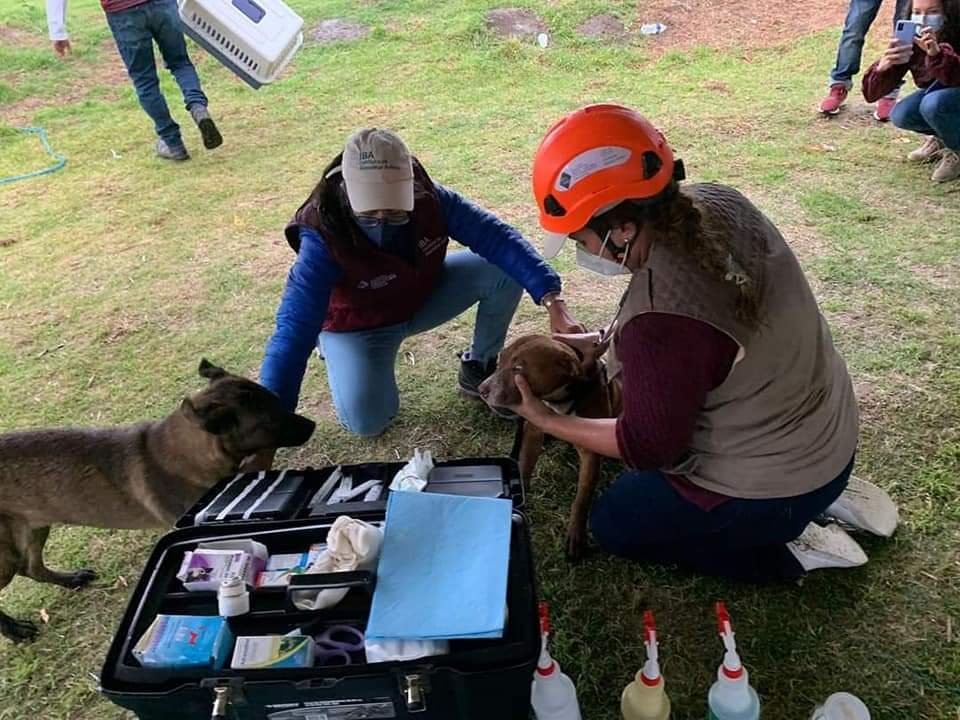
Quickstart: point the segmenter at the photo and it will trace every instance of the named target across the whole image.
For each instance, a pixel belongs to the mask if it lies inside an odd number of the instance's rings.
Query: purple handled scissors
[[[363,632],[355,627],[341,624],[328,627],[323,633],[314,636],[315,646],[315,658],[318,665],[352,665],[352,653],[363,651],[365,647],[364,643],[365,637]]]

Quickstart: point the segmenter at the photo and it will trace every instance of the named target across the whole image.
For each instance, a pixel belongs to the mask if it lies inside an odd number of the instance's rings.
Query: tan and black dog
[[[254,382],[232,374],[203,360],[198,371],[209,385],[181,402],[176,411],[162,421],[105,429],[56,429],[0,434],[0,590],[17,574],[70,588],[82,587],[95,578],[94,571],[55,572],[45,566],[42,554],[52,524],[65,524],[124,529],[167,528],[220,479],[235,472],[245,458],[267,448],[300,446],[308,440],[316,427],[313,421],[284,409],[276,395]],[[16,642],[33,638],[38,631],[35,625],[0,613],[0,633]]]
[[[542,335],[527,335],[516,339],[500,353],[497,370],[480,386],[481,397],[493,408],[513,406],[522,400],[513,378],[516,373],[524,374],[534,395],[550,405],[559,412],[589,418],[613,418],[620,414],[622,398],[619,381],[608,381],[601,365],[586,367],[576,351],[566,344]],[[576,496],[569,517],[566,550],[568,558],[575,559],[581,556],[586,545],[588,513],[599,477],[602,459],[597,454],[576,446],[580,461]],[[543,450],[544,432],[525,421],[519,455],[519,464],[523,478],[528,481]]]

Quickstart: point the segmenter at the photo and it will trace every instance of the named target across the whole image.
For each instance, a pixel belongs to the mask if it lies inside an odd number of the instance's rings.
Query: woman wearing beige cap
[[[286,238],[297,253],[278,312],[276,330],[266,349],[260,381],[278,394],[287,406],[295,408],[308,358],[315,345],[326,362],[329,382],[339,420],[348,430],[364,436],[378,436],[391,422],[399,410],[399,395],[394,373],[396,355],[404,338],[435,328],[478,305],[472,345],[461,356],[458,381],[461,392],[477,397],[477,387],[492,371],[523,290],[548,310],[552,327],[556,333],[578,329],[560,297],[561,280],[518,231],[444,186],[434,183],[397,134],[384,129],[363,129],[351,135],[342,153],[327,166],[319,183],[285,230]],[[450,237],[468,249],[447,254]]]

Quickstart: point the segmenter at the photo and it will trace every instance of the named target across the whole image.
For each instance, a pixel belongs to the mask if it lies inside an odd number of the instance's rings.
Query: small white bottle
[[[553,660],[548,651],[549,623],[547,603],[540,603],[541,651],[531,690],[531,702],[536,720],[582,720],[574,684],[570,678],[563,673],[559,665]]]
[[[222,617],[231,617],[246,614],[250,608],[250,597],[244,579],[231,574],[223,579],[218,589],[218,614]]]
[[[749,684],[749,676],[737,653],[735,640],[730,619],[725,606],[722,602],[717,602],[716,609],[719,629],[725,648],[723,661],[718,669],[717,680],[710,689],[708,695],[708,720],[760,720],[760,703],[757,693]]]

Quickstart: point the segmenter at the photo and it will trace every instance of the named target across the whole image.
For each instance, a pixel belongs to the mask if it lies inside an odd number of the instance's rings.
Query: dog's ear
[[[200,363],[198,372],[200,376],[209,379],[211,382],[227,375],[227,372],[223,369],[211,363],[205,358],[203,358]]]
[[[218,435],[225,434],[239,425],[239,419],[234,409],[219,403],[210,403],[199,408],[188,398],[184,398],[181,404],[182,411],[209,433]]]

